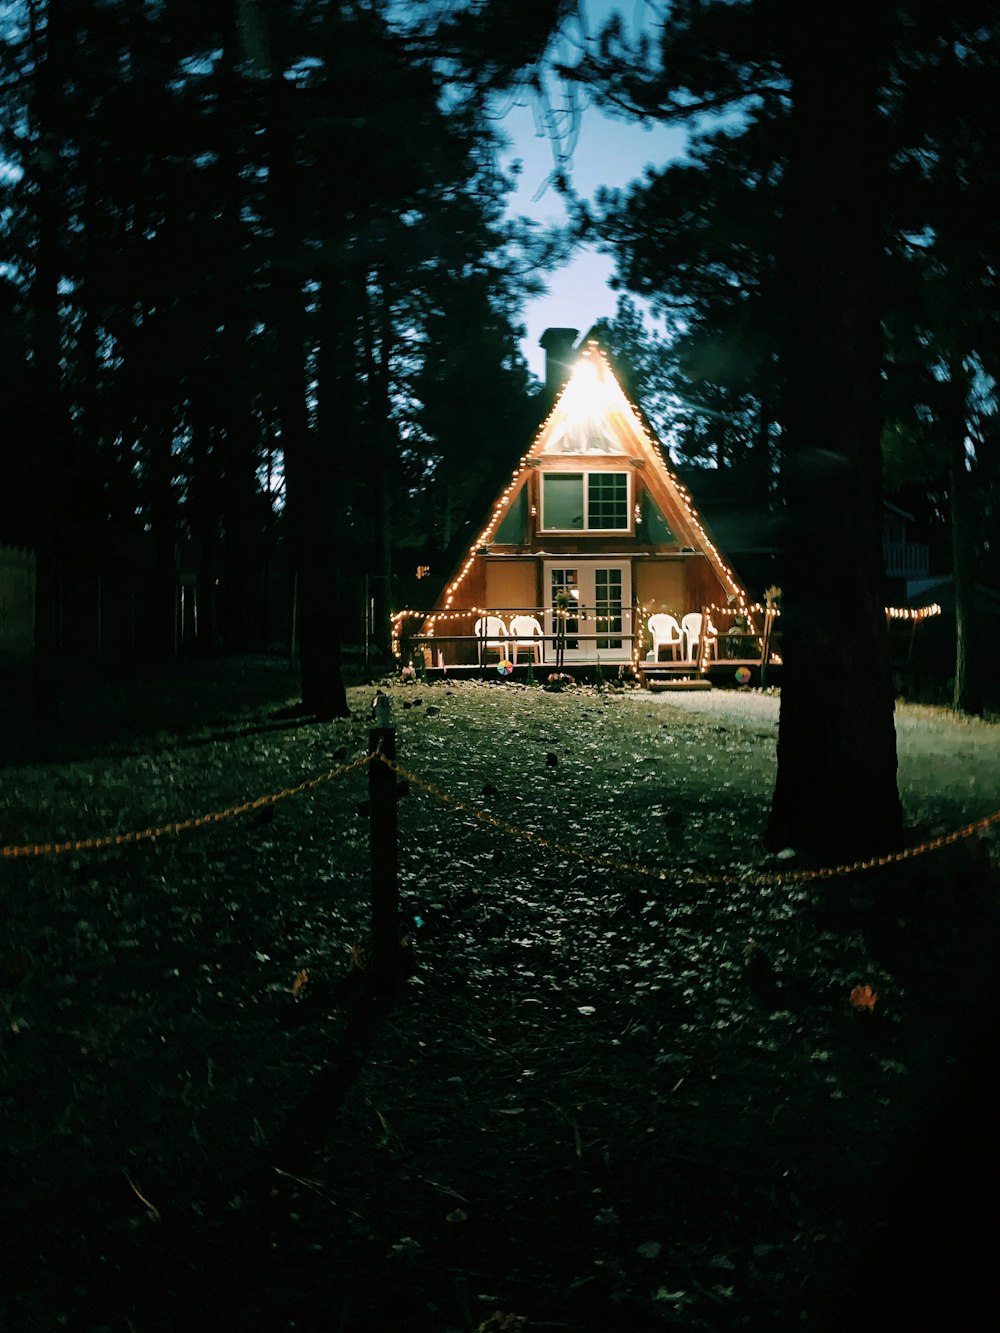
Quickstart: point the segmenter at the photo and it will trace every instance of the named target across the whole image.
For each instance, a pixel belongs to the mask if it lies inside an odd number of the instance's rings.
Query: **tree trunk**
[[[200,388],[191,392],[189,414],[191,460],[186,507],[188,524],[195,552],[198,581],[198,624],[196,640],[199,651],[209,654],[214,653],[219,645],[219,635],[217,597],[218,550],[220,529],[220,484],[219,465],[213,443],[205,391]]]
[[[389,369],[392,337],[391,309],[388,277],[384,267],[377,280],[366,284],[362,294],[364,315],[363,330],[366,377],[369,388],[367,408],[372,446],[369,453],[372,542],[372,560],[371,565],[372,641],[378,653],[387,659],[390,654],[390,625],[393,563],[392,498],[396,456],[392,434]]]
[[[39,732],[57,724],[61,690],[59,684],[60,616],[59,560],[65,540],[61,522],[66,509],[63,468],[69,447],[70,428],[63,395],[58,283],[61,275],[59,244],[60,218],[57,116],[63,49],[62,17],[49,4],[42,27],[42,7],[34,0],[27,7],[33,76],[27,173],[33,182],[35,244],[29,298],[29,320],[31,355],[31,450],[26,493],[30,511],[25,526],[38,550],[35,596],[35,630],[34,719]]]
[[[145,503],[150,535],[149,550],[151,565],[143,596],[143,647],[156,655],[171,655],[177,651],[177,498],[173,485],[172,428],[170,422],[150,423],[146,425]]]
[[[971,715],[982,715],[983,704],[975,589],[975,542],[972,515],[971,476],[967,467],[966,375],[957,357],[951,360],[951,381],[946,386],[944,426],[948,451],[949,498],[956,633],[953,709]]]
[[[298,636],[303,708],[321,720],[350,715],[342,676],[336,590],[334,495],[328,472],[324,470],[309,423],[306,403],[305,326],[302,285],[297,266],[293,117],[290,102],[294,90],[284,77],[284,30],[289,18],[278,4],[272,12],[273,65],[269,82],[269,187],[273,230],[270,280],[276,353],[277,401],[285,468],[287,512],[294,564],[298,577]]]
[[[751,484],[755,498],[761,505],[766,504],[771,486],[771,473],[772,469],[771,444],[772,406],[766,392],[760,401],[756,431],[751,453]]]
[[[34,83],[30,109],[31,135],[27,171],[33,182],[35,244],[29,297],[34,430],[32,444],[34,484],[32,490],[33,526],[36,541],[46,550],[58,544],[58,522],[62,506],[61,477],[57,471],[66,449],[68,428],[62,396],[61,341],[58,286],[61,273],[59,248],[58,143],[55,125],[62,29],[50,5],[44,29],[40,25],[39,5],[32,3],[28,5]]]
[[[384,594],[379,640],[387,658],[391,658],[391,633],[390,620],[394,605],[393,585],[394,577],[394,496],[397,478],[398,452],[395,422],[392,415],[391,390],[391,365],[394,336],[391,297],[391,278],[388,264],[384,264],[380,276],[380,328],[378,394],[375,406],[382,457],[382,485],[379,497],[379,538]]]
[[[789,515],[783,606],[783,670],[777,777],[766,841],[773,848],[790,846],[819,859],[845,859],[897,847],[902,833],[881,554],[880,391],[881,135],[876,110],[882,7],[867,0],[845,0],[818,24],[807,23],[797,6],[785,9],[793,92],[785,252],[788,320],[783,485]]]
[[[257,424],[253,413],[233,405],[226,415],[222,434],[225,484],[223,491],[223,521],[225,536],[223,573],[222,636],[227,652],[245,652],[262,648],[262,618],[260,605],[263,577],[261,543],[258,521],[262,508],[256,505],[257,491],[254,467],[257,441]]]
[[[357,340],[359,316],[357,282],[332,265],[323,275],[319,297],[318,342],[316,359],[317,445],[335,500],[329,519],[334,543],[334,558],[338,571],[350,570],[353,561],[355,573],[360,576],[365,567],[348,532],[348,515],[354,498],[346,485],[336,483],[336,478],[356,480],[359,412],[359,385],[362,379],[358,362]],[[338,578],[335,589],[338,623],[342,623],[344,608],[353,589],[344,590]]]
[[[226,189],[219,222],[223,245],[223,269],[218,275],[218,306],[222,323],[216,436],[222,484],[220,494],[223,540],[219,628],[227,652],[244,652],[264,648],[264,536],[261,530],[266,510],[259,500],[260,429],[255,409],[258,392],[249,365],[251,330],[246,290],[252,278],[248,256],[248,237],[243,215],[246,190],[243,171],[247,156],[246,139],[258,108],[253,84],[242,81],[238,73],[239,19],[235,5],[228,17],[219,72],[220,89],[219,144]]]

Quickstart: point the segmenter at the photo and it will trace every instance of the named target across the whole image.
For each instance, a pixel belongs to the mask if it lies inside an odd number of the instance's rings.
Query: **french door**
[[[605,562],[576,559],[543,563],[546,594],[546,635],[556,635],[565,624],[564,661],[586,661],[621,662],[630,660],[632,651],[631,571],[629,562]],[[545,645],[546,661],[555,661],[558,644],[548,640]]]

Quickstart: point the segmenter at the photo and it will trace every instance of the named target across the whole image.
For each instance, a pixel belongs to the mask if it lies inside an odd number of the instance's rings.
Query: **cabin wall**
[[[485,561],[486,587],[484,605],[490,609],[498,609],[498,614],[507,621],[514,612],[511,608],[534,612],[539,605],[538,572],[538,562],[534,559]]]
[[[725,590],[707,559],[699,554],[671,560],[636,560],[633,564],[633,596],[638,605],[680,616],[708,604],[725,604]],[[533,610],[541,606],[544,596],[539,584],[540,561],[530,557],[525,559],[479,560],[463,588],[463,604],[481,605],[508,618],[516,609]],[[586,551],[591,556],[599,554],[599,543],[590,543]],[[564,554],[568,559],[575,551],[551,551],[550,555]],[[575,546],[579,549],[582,543],[558,543],[560,547]],[[621,548],[621,541],[611,544]]]
[[[486,561],[478,553],[471,568],[466,576],[456,597],[454,605],[464,608],[486,605]]]
[[[650,611],[664,611],[679,618],[689,607],[685,604],[686,594],[686,582],[685,569],[687,562],[682,560],[664,561],[647,561],[639,560],[634,562],[634,596],[639,606],[644,606]]]
[[[725,605],[727,600],[727,590],[719,579],[707,558],[699,554],[690,558],[686,565],[686,594],[687,610],[700,610],[703,605]]]
[[[425,648],[429,665],[439,665],[439,657],[446,664],[474,664],[477,659],[477,650],[473,636],[477,612],[469,608],[487,606],[485,560],[478,553],[453,600],[453,610],[446,608],[447,588],[439,596],[434,614],[420,625],[421,634],[427,634],[433,621],[435,636],[444,640],[440,645],[431,643]],[[448,641],[448,636],[467,636],[464,641]]]

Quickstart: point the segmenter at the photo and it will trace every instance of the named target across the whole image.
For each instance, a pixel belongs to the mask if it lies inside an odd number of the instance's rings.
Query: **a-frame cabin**
[[[572,670],[571,664],[628,665],[639,673],[656,670],[705,674],[719,656],[719,634],[737,619],[746,634],[747,659],[761,660],[764,607],[751,607],[746,591],[707,530],[689,494],[669,466],[662,448],[637,405],[630,399],[598,338],[589,335],[575,351],[564,347],[565,378],[550,411],[432,607],[395,613],[393,644],[402,660],[421,660],[428,668],[451,669],[527,661]],[[701,626],[688,620],[680,643],[653,640],[648,626],[653,615],[668,616],[680,627],[684,617],[702,616]],[[550,330],[541,341],[551,355],[560,334],[572,341],[575,330]],[[536,621],[532,631],[522,619],[511,629],[516,616]]]

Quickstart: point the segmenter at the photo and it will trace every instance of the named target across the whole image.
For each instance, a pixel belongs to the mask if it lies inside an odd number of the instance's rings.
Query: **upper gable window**
[[[555,421],[549,439],[540,451],[545,455],[623,455],[626,451],[609,426],[602,420],[580,420],[570,419]]]
[[[628,531],[630,526],[629,477],[627,473],[601,471],[590,473],[542,473],[542,531]]]
[[[627,451],[612,422],[623,411],[623,396],[611,371],[596,354],[587,354],[578,360],[553,409],[549,424],[548,437],[540,452],[547,455],[623,455]]]

